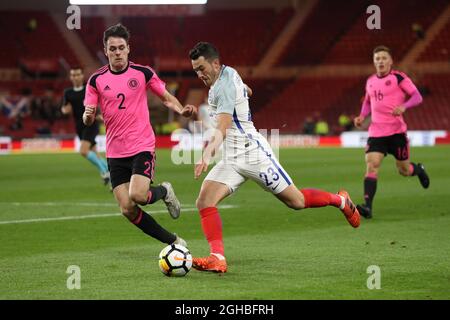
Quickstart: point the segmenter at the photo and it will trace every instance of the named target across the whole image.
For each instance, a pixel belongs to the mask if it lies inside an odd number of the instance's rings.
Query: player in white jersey
[[[194,71],[206,86],[210,87],[208,101],[212,118],[212,124],[216,129],[203,153],[202,158],[195,166],[195,179],[205,172],[216,150],[223,144],[223,153],[222,158],[210,171],[203,182],[196,204],[200,213],[202,228],[206,238],[209,243],[211,255],[204,258],[193,258],[193,267],[200,271],[226,272],[227,268],[222,237],[222,223],[217,208],[218,203],[234,192],[248,179],[255,181],[264,189],[272,193],[289,207],[297,210],[305,208],[320,207],[331,205],[339,208],[344,214],[349,223],[355,228],[359,226],[360,216],[346,191],[342,190],[335,194],[315,189],[304,189],[298,190],[287,173],[279,163],[266,139],[257,131],[253,124],[248,100],[249,89],[244,83],[236,70],[220,63],[219,53],[212,44],[200,41],[189,53]]]

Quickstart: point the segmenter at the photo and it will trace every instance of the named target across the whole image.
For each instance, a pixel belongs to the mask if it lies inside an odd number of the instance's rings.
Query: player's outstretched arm
[[[85,110],[83,114],[83,122],[86,126],[90,126],[94,123],[96,115],[96,106],[88,105],[89,106],[85,106]]]
[[[162,97],[160,97],[163,102],[165,106],[181,115],[186,117],[188,118],[195,114],[195,107],[192,105],[186,105],[184,108],[182,105],[176,97],[171,94],[166,90],[165,91]]]

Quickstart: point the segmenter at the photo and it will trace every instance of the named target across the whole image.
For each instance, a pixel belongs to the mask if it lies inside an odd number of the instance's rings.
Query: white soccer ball
[[[177,244],[167,245],[160,253],[159,256],[159,267],[162,272],[167,276],[172,276],[179,277],[184,276],[188,273],[192,266],[192,256],[189,250],[185,247],[181,245]]]

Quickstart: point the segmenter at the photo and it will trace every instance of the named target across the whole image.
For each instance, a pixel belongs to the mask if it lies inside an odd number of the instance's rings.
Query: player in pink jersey
[[[165,84],[150,67],[139,65],[129,61],[128,56],[130,51],[129,42],[129,32],[123,25],[117,24],[107,29],[104,33],[104,48],[109,64],[96,71],[90,78],[87,85],[84,103],[86,108],[83,117],[83,121],[86,125],[90,125],[94,122],[97,104],[99,105],[102,113],[106,128],[106,153],[113,192],[123,215],[144,232],[164,243],[170,244],[175,243],[187,246],[184,240],[160,226],[152,217],[137,206],[151,204],[161,199],[165,202],[171,216],[175,219],[180,215],[180,204],[170,183],[164,181],[160,186],[150,187],[154,175],[155,163],[155,136],[150,123],[146,89],[149,89],[162,99],[165,105],[184,116],[189,117],[193,114],[195,107],[189,105],[183,108],[179,101],[165,89]]]
[[[366,82],[366,92],[360,115],[353,120],[356,127],[361,127],[366,117],[371,113],[371,122],[369,128],[369,138],[367,143],[365,160],[367,167],[364,182],[364,192],[365,204],[356,206],[361,215],[367,218],[372,218],[372,204],[377,186],[377,175],[383,159],[388,153],[396,157],[396,165],[399,172],[402,176],[413,176],[417,175],[423,188],[429,188],[430,180],[422,163],[410,163],[409,156],[409,144],[407,136],[407,126],[403,118],[403,113],[407,110],[422,103],[422,97],[411,79],[401,72],[392,69],[393,60],[389,48],[382,46],[377,46],[373,52],[373,60],[376,71]]]

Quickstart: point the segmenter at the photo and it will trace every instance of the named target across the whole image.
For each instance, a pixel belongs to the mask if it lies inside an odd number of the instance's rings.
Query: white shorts
[[[236,191],[248,178],[256,182],[265,190],[274,194],[278,194],[292,184],[292,180],[276,159],[272,157],[265,157],[264,159],[260,159],[257,163],[247,164],[249,163],[235,163],[222,160],[215,165],[208,174],[205,179],[219,182],[227,185],[232,193]]]

